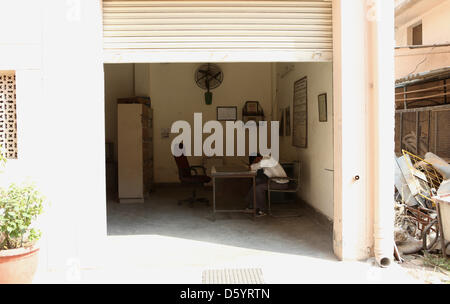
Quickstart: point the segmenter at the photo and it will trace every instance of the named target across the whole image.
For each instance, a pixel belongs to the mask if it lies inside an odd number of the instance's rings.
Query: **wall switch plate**
[[[168,128],[162,128],[161,131],[161,138],[169,138],[170,133],[170,129]]]

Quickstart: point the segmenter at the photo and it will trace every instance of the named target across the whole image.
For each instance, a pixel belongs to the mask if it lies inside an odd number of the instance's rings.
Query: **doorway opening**
[[[334,260],[332,239],[333,197],[333,109],[332,62],[302,62],[280,63],[273,62],[245,63],[215,63],[223,72],[223,79],[219,87],[212,89],[212,100],[210,105],[205,99],[205,91],[196,84],[195,73],[204,62],[192,63],[139,63],[105,64],[105,121],[107,189],[107,211],[108,237],[154,236],[153,240],[163,247],[167,239],[187,248],[192,245],[185,243],[208,244],[217,248],[225,246],[245,255],[251,250],[274,254],[302,256]],[[253,219],[246,214],[220,213],[215,221],[211,221],[213,196],[212,182],[208,181],[197,191],[196,195],[209,199],[210,205],[199,203],[178,205],[178,201],[191,196],[192,187],[181,184],[177,164],[171,152],[171,142],[177,135],[170,132],[172,124],[176,121],[187,121],[194,128],[194,113],[201,113],[203,123],[218,119],[218,108],[236,108],[237,121],[243,119],[243,107],[247,101],[257,101],[263,112],[265,122],[279,121],[279,161],[288,176],[296,176],[299,170],[299,190],[295,193],[272,193],[271,200],[274,217],[269,215]],[[152,144],[139,146],[121,143],[120,138],[131,138],[136,133],[120,134],[124,131],[121,106],[129,104],[151,109],[150,129],[146,137]],[[244,209],[246,205],[245,197],[252,184],[242,180],[231,180],[218,183],[217,203],[224,209]],[[202,166],[206,168],[206,175],[211,176],[212,167],[235,167],[249,162],[249,156],[208,156],[187,156],[190,166]],[[132,187],[141,182],[144,200],[129,203],[120,201],[119,187]],[[120,161],[131,162],[126,168],[136,170],[128,180],[120,176]],[[150,185],[140,179],[144,165],[151,168]],[[302,78],[307,84],[303,91],[294,88]],[[148,157],[137,160],[133,157],[139,149]],[[135,128],[140,128],[142,113],[137,111]],[[305,141],[305,146],[299,147],[299,139]]]

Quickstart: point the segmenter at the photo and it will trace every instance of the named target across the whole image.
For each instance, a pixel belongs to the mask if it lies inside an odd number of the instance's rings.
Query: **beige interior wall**
[[[133,64],[104,64],[105,80],[105,141],[108,142],[114,143],[115,157],[115,161],[117,161],[117,99],[120,98],[130,97],[134,95],[134,68]]]
[[[154,158],[155,182],[160,183],[178,182],[178,176],[177,169],[170,150],[170,144],[177,134],[171,134],[169,138],[162,138],[161,133],[162,128],[171,128],[172,123],[178,120],[184,120],[190,123],[193,131],[193,116],[195,112],[203,113],[203,123],[209,120],[216,120],[216,106],[238,106],[238,120],[242,119],[241,114],[244,103],[249,100],[255,100],[259,101],[264,110],[267,120],[271,120],[271,108],[272,102],[271,67],[271,63],[219,63],[225,75],[221,86],[213,90],[213,100],[212,105],[205,105],[204,98],[204,91],[197,86],[194,80],[194,73],[200,63],[172,63],[170,64],[150,64],[150,93],[154,115]],[[198,157],[190,157],[190,164],[200,164],[202,160]]]
[[[332,74],[332,63],[277,63],[277,94],[276,102],[278,110],[291,106],[291,131],[293,120],[293,100],[294,82],[307,75],[308,79],[308,149],[302,149],[292,146],[292,136],[285,136],[280,138],[280,150],[281,160],[289,161],[298,160],[302,163],[301,191],[298,195],[302,199],[316,209],[331,219],[333,218],[333,172],[329,171],[333,169],[333,97]],[[318,103],[318,94],[327,93],[328,122],[319,122]],[[282,78],[286,65],[294,66],[294,70],[290,72]]]
[[[134,94],[137,96],[142,96],[147,97],[149,93],[149,87],[150,83],[149,76],[150,78],[149,64],[145,63],[135,63],[134,66]]]

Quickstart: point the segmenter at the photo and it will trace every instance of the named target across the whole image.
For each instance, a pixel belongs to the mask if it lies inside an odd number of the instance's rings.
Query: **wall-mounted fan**
[[[208,91],[205,94],[205,103],[209,105],[212,104],[212,92],[209,91],[216,88],[222,83],[223,79],[223,73],[221,69],[218,65],[209,63],[201,65],[196,71],[195,74],[195,80],[197,85],[201,88]]]

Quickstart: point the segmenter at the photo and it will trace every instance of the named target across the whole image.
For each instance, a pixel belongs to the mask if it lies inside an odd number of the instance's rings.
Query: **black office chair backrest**
[[[186,157],[183,152],[180,156],[175,156],[174,154],[174,159],[177,165],[179,177],[179,178],[181,182],[184,177],[190,177],[191,175],[190,166],[187,157]],[[181,142],[179,145],[179,148],[182,152],[183,150],[183,145]]]

